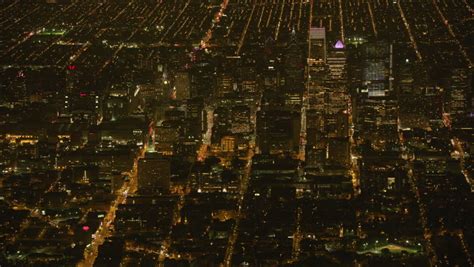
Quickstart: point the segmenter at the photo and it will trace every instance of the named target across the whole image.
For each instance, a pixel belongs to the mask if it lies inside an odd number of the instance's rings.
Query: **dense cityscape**
[[[474,34],[474,1],[467,0],[0,0],[0,266],[423,266],[474,266],[474,109],[473,86]]]

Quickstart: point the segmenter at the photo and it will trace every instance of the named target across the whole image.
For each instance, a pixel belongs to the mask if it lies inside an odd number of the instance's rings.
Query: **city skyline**
[[[0,215],[1,221],[0,266],[417,266],[473,266],[474,254],[474,105],[473,90],[474,28],[472,24],[474,3],[466,0],[141,0],[120,1],[104,0],[0,0]]]

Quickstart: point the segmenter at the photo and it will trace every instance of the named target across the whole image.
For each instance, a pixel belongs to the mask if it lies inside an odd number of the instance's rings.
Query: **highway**
[[[211,28],[210,27],[201,41],[200,44],[201,48],[207,48],[205,47],[209,46],[209,41],[212,39],[213,33],[217,24],[221,21],[222,17],[224,14],[226,10],[229,0],[223,0],[221,4],[220,3],[220,8],[218,12],[214,15],[214,17]]]
[[[423,231],[423,236],[425,240],[425,247],[427,251],[427,255],[429,258],[431,266],[437,266],[438,260],[435,250],[433,247],[432,236],[433,236],[432,232],[428,223],[428,217],[426,207],[422,200],[420,190],[417,184],[416,178],[413,171],[413,158],[407,154],[407,149],[404,149],[404,155],[401,157],[409,160],[406,162],[408,169],[407,176],[408,174],[408,181],[412,192],[413,192],[419,213],[419,217]],[[402,133],[399,133],[399,142],[402,147],[405,147],[405,141]],[[401,129],[400,120],[398,120],[398,129]]]
[[[206,131],[203,135],[202,143],[197,152],[197,160],[200,161],[204,161],[207,157],[209,152],[209,148],[211,144],[212,131],[213,125],[214,115],[214,109],[210,106],[206,106],[205,110],[206,112],[207,127]]]
[[[78,267],[88,267],[93,266],[94,262],[98,255],[99,250],[99,246],[103,244],[106,239],[111,236],[112,231],[112,226],[115,219],[115,215],[118,207],[126,202],[128,195],[135,192],[137,187],[138,173],[138,163],[139,159],[143,158],[145,154],[146,148],[144,147],[137,155],[137,157],[135,158],[132,170],[129,174],[130,179],[123,184],[121,188],[117,191],[115,200],[112,202],[110,207],[102,222],[96,232],[94,233],[90,243],[86,247],[84,253],[84,257],[83,261],[79,262]]]
[[[418,46],[416,42],[416,40],[413,35],[409,24],[407,19],[406,19],[404,11],[400,3],[400,1],[397,1],[397,6],[404,25],[409,37],[411,44],[415,51],[417,58],[419,61],[423,61],[423,58],[418,48]]]
[[[298,159],[302,161],[305,161],[305,156],[307,140],[307,118],[306,111],[308,110],[309,104],[309,98],[305,95],[303,95],[302,98],[301,112],[300,133],[300,142],[299,146]]]
[[[348,112],[349,130],[350,152],[350,174],[352,178],[353,189],[354,191],[354,196],[356,197],[361,194],[360,183],[360,174],[359,165],[358,161],[359,157],[356,152],[357,152],[357,144],[354,138],[354,127],[353,114],[352,101],[350,97],[348,105]]]
[[[252,163],[252,158],[254,154],[253,148],[250,148],[245,159],[247,162],[245,166],[245,171],[241,178],[240,188],[238,200],[238,208],[236,217],[235,222],[229,237],[228,242],[227,248],[225,253],[223,265],[227,267],[232,266],[232,257],[234,253],[235,244],[237,240],[241,219],[244,213],[244,208],[245,198],[247,191],[250,179]]]
[[[432,0],[433,5],[435,8],[440,17],[447,29],[452,38],[456,43],[459,49],[459,50],[469,65],[469,67],[473,67],[473,64],[467,53],[466,49],[463,47],[459,41],[459,39],[455,34],[451,25],[449,21],[441,10],[436,0]]]
[[[255,12],[256,6],[256,4],[253,4],[252,7],[251,12],[244,29],[242,32],[235,54],[238,55],[240,55],[241,50],[243,45],[244,45],[246,35]]]
[[[240,226],[241,220],[245,212],[245,199],[249,185],[251,173],[252,165],[252,159],[255,153],[254,149],[255,145],[252,143],[250,145],[245,158],[246,163],[244,168],[245,168],[240,180],[239,194],[237,201],[237,213],[235,218],[235,222],[229,236],[228,241],[227,247],[225,252],[224,259],[222,265],[227,267],[232,266],[232,258],[234,254],[234,250],[237,239]],[[256,119],[257,109],[253,110],[252,118]],[[254,120],[252,124],[253,128],[254,133],[256,130],[256,124]]]
[[[274,40],[278,40],[281,25],[284,11],[286,4],[285,6],[285,1],[281,1],[280,11],[278,17],[277,25],[275,29],[274,38]]]
[[[450,140],[452,144],[454,149],[457,153],[459,156],[459,158],[461,170],[465,178],[467,183],[469,184],[471,188],[471,192],[474,192],[474,180],[470,175],[468,171],[465,166],[465,153],[464,151],[462,142],[456,137]]]
[[[367,1],[367,6],[369,11],[371,22],[372,27],[373,29],[374,35],[376,38],[378,34],[377,32],[377,28],[375,22],[375,20],[372,8],[371,1]]]
[[[301,242],[303,238],[303,234],[301,228],[301,224],[302,214],[303,212],[302,207],[298,206],[296,211],[295,230],[293,235],[292,246],[292,253],[291,262],[295,262],[299,260],[300,256],[301,244]],[[297,190],[296,196],[297,200],[297,201],[301,201],[303,192],[302,190]]]
[[[190,185],[190,176],[189,174],[187,184],[184,188],[184,189],[179,192],[179,198],[178,202],[175,207],[173,213],[172,223],[171,223],[169,231],[166,238],[163,241],[160,248],[159,253],[158,262],[158,266],[163,267],[166,259],[168,257],[170,248],[173,240],[172,239],[172,234],[173,226],[175,226],[178,222],[179,224],[181,210],[184,206],[186,198],[186,194],[188,193],[188,189]],[[192,170],[194,165],[193,164],[190,168],[190,175]]]

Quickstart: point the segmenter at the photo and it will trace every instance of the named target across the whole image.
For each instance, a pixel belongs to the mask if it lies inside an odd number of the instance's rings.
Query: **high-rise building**
[[[330,79],[333,81],[341,81],[345,78],[346,74],[346,62],[347,60],[345,46],[342,41],[338,40],[330,50],[327,56],[327,63],[329,67],[330,73]]]
[[[393,46],[384,42],[376,42],[374,43],[367,43],[362,46],[363,74],[362,80],[364,85],[367,87],[368,97],[382,97],[388,95],[392,90],[392,85],[393,77],[392,79],[393,57]]]
[[[234,91],[235,86],[234,85],[234,79],[230,73],[222,73],[217,79],[217,90],[216,95],[220,97],[222,97]]]
[[[206,97],[210,95],[214,90],[216,85],[216,81],[214,73],[216,68],[209,61],[201,60],[193,65],[190,70],[190,93],[191,97]]]
[[[291,111],[274,109],[262,110],[257,113],[257,143],[260,150],[264,153],[277,154],[287,152],[297,152],[299,148],[299,144],[301,121],[301,114],[295,111]]]
[[[251,131],[250,114],[250,109],[248,106],[242,105],[240,106],[236,106],[232,108],[232,115],[231,120],[232,122],[231,131],[233,134],[244,133],[248,133]]]
[[[310,54],[309,56],[310,60],[326,62],[327,51],[326,42],[326,32],[325,28],[311,27],[310,32]]]
[[[293,31],[291,35],[290,41],[286,49],[286,52],[284,60],[285,82],[286,92],[296,92],[301,93],[304,88],[304,59],[301,48],[298,41],[295,31]]]
[[[178,100],[182,100],[189,99],[190,97],[190,83],[189,74],[190,73],[182,71],[184,72],[180,72],[176,73],[175,77],[174,90],[176,93],[176,99]]]
[[[448,78],[447,90],[447,94],[448,94],[446,98],[447,102],[445,105],[447,111],[452,115],[461,114],[467,112],[471,106],[472,90],[472,72],[468,69],[458,68],[451,71],[450,75]]]
[[[191,132],[192,130],[194,136],[200,136],[202,132],[203,133],[207,131],[207,124],[206,111],[204,108],[204,102],[202,98],[192,98],[194,99],[189,99],[187,102],[186,118],[191,121],[193,122]]]
[[[64,95],[63,104],[60,110],[60,114],[66,116],[70,117],[74,122],[86,122],[92,124],[97,123],[98,119],[101,115],[102,111],[102,100],[98,92],[92,91],[81,91]]]
[[[249,58],[245,59],[242,65],[239,69],[241,87],[243,92],[253,93],[257,91],[258,87],[257,78],[256,62],[255,59]]]
[[[356,122],[356,127],[363,137],[376,143],[380,141],[385,142],[397,140],[397,120],[399,112],[399,107],[397,99],[393,89],[393,75],[392,71],[393,67],[393,46],[385,42],[367,42],[358,47],[360,50],[360,61],[362,65],[361,79],[362,85],[361,90],[359,90],[355,99],[357,103],[353,103],[354,107],[353,112],[353,117]],[[404,75],[404,89],[405,93],[414,93],[410,92],[412,85],[409,76]],[[403,85],[399,84],[399,89]]]
[[[138,190],[144,192],[151,192],[159,190],[166,192],[170,190],[170,186],[171,166],[169,161],[165,159],[160,157],[157,153],[147,153],[146,156],[138,161]]]
[[[273,90],[282,86],[285,85],[285,80],[283,74],[282,76],[281,63],[279,60],[275,59],[271,59],[267,61],[266,60],[266,65],[264,71],[263,69],[263,73],[264,87]]]
[[[349,135],[349,118],[347,112],[341,110],[336,114],[335,133],[336,137],[343,138],[348,137]]]
[[[330,162],[336,163],[344,166],[348,166],[350,162],[350,146],[349,139],[347,138],[329,138],[328,142],[327,151],[327,159]]]
[[[121,118],[125,118],[129,113],[129,98],[126,91],[111,91],[106,97],[104,101],[103,110],[103,114],[104,120],[108,121],[109,120],[114,121]]]
[[[235,141],[235,137],[231,136],[224,136],[221,140],[221,151],[224,152],[232,152],[234,151],[236,146]]]

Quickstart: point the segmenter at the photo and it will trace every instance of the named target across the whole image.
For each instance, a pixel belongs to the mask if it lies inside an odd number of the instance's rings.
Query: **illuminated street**
[[[0,266],[263,266],[440,266],[472,266],[474,261],[474,95],[474,46],[473,1],[463,0],[144,0],[115,1],[111,0],[6,0],[0,4]]]

